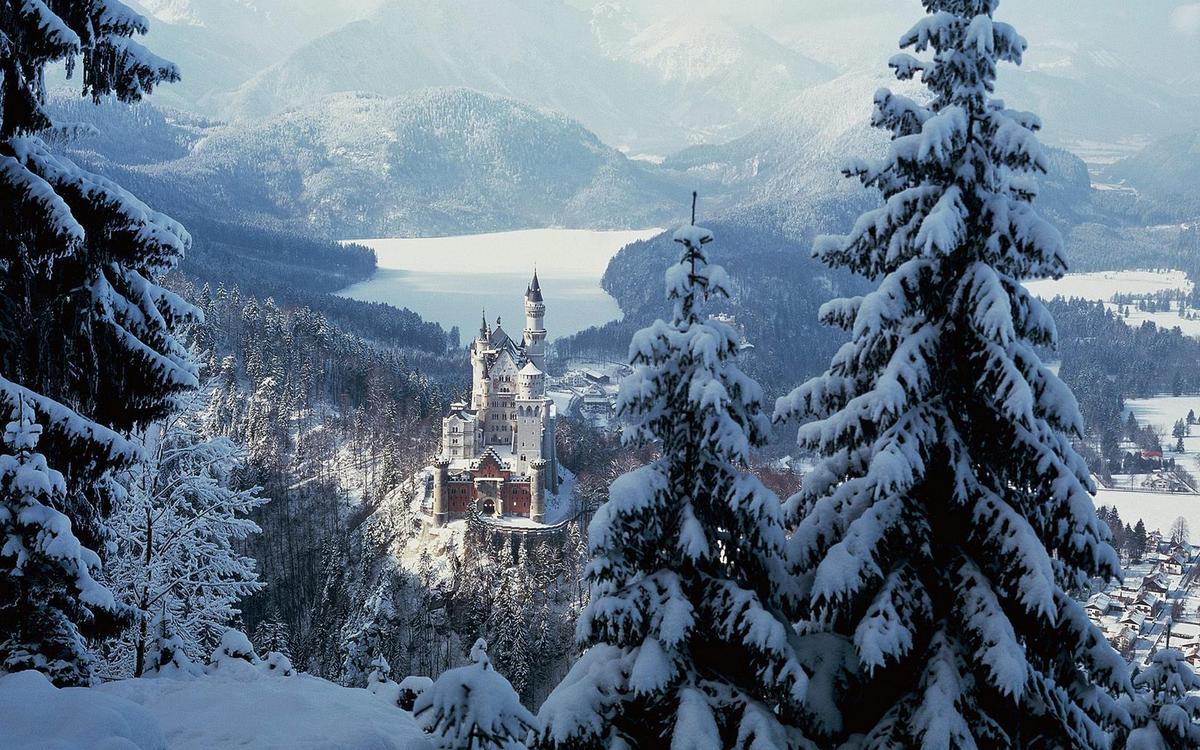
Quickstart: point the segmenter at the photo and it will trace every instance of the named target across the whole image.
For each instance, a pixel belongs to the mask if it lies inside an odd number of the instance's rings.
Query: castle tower
[[[433,511],[435,528],[444,526],[448,520],[449,514],[448,504],[449,460],[444,457],[440,457],[434,463]]]
[[[536,523],[545,523],[545,486],[543,475],[548,463],[542,459],[538,459],[530,463],[530,519]]]
[[[516,402],[516,429],[513,442],[513,451],[519,461],[525,462],[546,457],[544,450],[544,433],[551,402],[545,398],[545,375],[530,361],[518,372],[518,389]]]
[[[545,352],[547,333],[544,326],[544,319],[546,310],[537,274],[535,270],[532,280],[527,290],[525,298],[526,325],[524,332],[524,342],[526,354],[531,362],[540,370],[545,370]]]
[[[484,312],[479,332],[470,349],[472,368],[472,394],[470,406],[472,410],[480,410],[485,406],[481,402],[481,385],[487,378],[487,366],[485,355],[490,337],[490,331],[486,318],[486,312]]]

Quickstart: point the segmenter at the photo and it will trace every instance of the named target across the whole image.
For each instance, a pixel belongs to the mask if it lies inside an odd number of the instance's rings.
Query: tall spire
[[[527,288],[526,299],[533,302],[541,302],[543,300],[538,277],[537,272],[535,267],[531,283]]]
[[[484,309],[482,313],[481,326],[479,333],[481,340],[487,340],[490,336],[490,332],[487,321],[486,310]]]

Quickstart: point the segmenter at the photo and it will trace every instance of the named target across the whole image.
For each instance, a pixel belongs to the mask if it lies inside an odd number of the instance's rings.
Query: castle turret
[[[485,406],[481,401],[481,384],[487,379],[487,365],[485,356],[491,333],[486,320],[486,312],[484,312],[478,336],[470,348],[470,352],[472,367],[472,387],[471,410],[480,410]]]
[[[545,523],[545,484],[543,476],[547,466],[547,461],[540,459],[530,462],[530,519],[536,523]]]
[[[448,520],[449,514],[448,504],[449,460],[444,457],[439,457],[434,463],[433,509],[434,523],[436,527],[444,526]]]
[[[545,393],[545,374],[532,362],[528,362],[518,373],[518,398],[526,400],[541,399]]]
[[[533,277],[526,293],[525,300],[526,324],[524,332],[524,342],[526,355],[539,369],[544,371],[547,333],[544,324],[546,308],[540,288],[539,280],[535,269]]]

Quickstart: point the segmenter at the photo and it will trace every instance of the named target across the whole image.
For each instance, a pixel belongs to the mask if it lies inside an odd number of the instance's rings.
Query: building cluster
[[[616,406],[621,378],[633,370],[628,365],[612,363],[585,363],[571,369],[554,384],[557,393],[564,397],[570,415],[602,430],[616,428]]]
[[[1182,649],[1193,666],[1200,666],[1200,614],[1196,610],[1197,602],[1187,595],[1197,575],[1197,550],[1187,543],[1172,543],[1163,539],[1160,533],[1152,532],[1148,537],[1148,551],[1140,563],[1129,566],[1126,581],[1103,592],[1094,594],[1087,600],[1085,607],[1090,618],[1099,625],[1105,636],[1117,650],[1128,657],[1143,650],[1148,652],[1166,647],[1168,627],[1170,631],[1170,647]]]
[[[547,493],[557,492],[558,474],[555,437],[556,411],[553,401],[547,397],[545,366],[547,332],[544,325],[546,308],[536,271],[525,293],[526,326],[519,341],[505,333],[499,317],[492,328],[485,315],[476,338],[471,343],[470,352],[473,374],[470,401],[453,403],[443,422],[441,446],[432,477],[432,506],[436,526],[474,511],[486,516],[522,515],[540,523],[545,521]]]

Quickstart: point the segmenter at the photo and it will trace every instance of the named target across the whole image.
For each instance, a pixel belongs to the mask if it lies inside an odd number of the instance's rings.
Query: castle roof
[[[531,360],[519,371],[518,375],[540,375],[544,374]]]
[[[491,332],[488,343],[490,348],[498,350],[510,347],[513,343],[511,339],[508,335],[502,328],[500,324],[500,320],[498,317],[496,326]]]
[[[542,302],[543,298],[536,270],[535,269],[532,280],[526,292],[526,300],[533,302]]]

